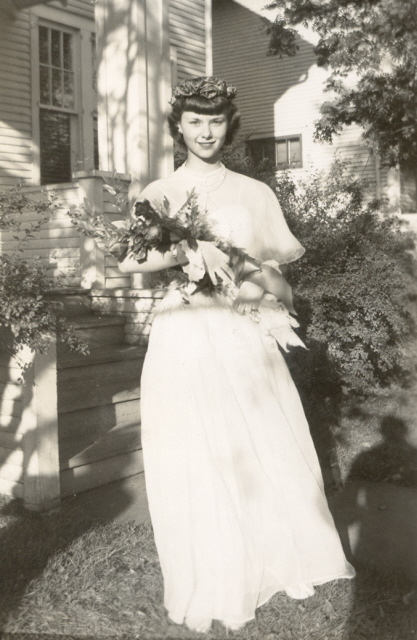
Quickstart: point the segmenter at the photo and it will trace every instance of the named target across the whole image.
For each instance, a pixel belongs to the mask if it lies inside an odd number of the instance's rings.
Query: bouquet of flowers
[[[194,190],[188,194],[185,202],[177,212],[172,215],[169,201],[166,197],[158,209],[147,200],[136,202],[132,216],[125,221],[112,222],[102,213],[93,211],[86,200],[83,209],[73,208],[70,212],[73,224],[87,236],[94,238],[100,248],[122,261],[128,255],[140,263],[146,261],[149,251],[154,250],[162,252],[182,250],[188,262],[180,267],[183,276],[178,277],[178,270],[170,270],[170,281],[179,281],[180,286],[186,288],[186,295],[192,295],[199,291],[213,292],[217,290],[232,298],[237,295],[237,285],[244,276],[260,270],[261,263],[227,240],[216,235],[206,213],[200,210],[197,200],[197,195]],[[292,329],[299,326],[296,320],[291,317],[284,305],[275,298],[269,295],[261,303],[260,307],[250,316],[286,350],[288,346],[305,346]],[[213,263],[222,264],[222,269],[212,267]]]
[[[205,288],[211,290],[232,280],[236,282],[240,279],[244,265],[252,267],[254,271],[258,270],[260,263],[224,238],[218,237],[214,232],[205,212],[201,212],[197,202],[197,195],[193,190],[177,213],[171,214],[170,202],[165,198],[158,209],[147,200],[135,202],[133,214],[128,221],[111,222],[104,214],[92,211],[87,202],[83,205],[88,214],[86,218],[79,209],[70,212],[73,224],[86,235],[94,238],[100,248],[121,260],[128,256],[134,258],[140,263],[146,261],[148,253],[152,248],[163,253],[170,250],[176,251],[179,246],[189,262],[181,267],[186,276],[183,280],[196,284],[195,291]],[[230,270],[227,266],[222,273],[221,283],[211,266],[213,256],[216,251],[222,253],[225,265],[230,264]]]

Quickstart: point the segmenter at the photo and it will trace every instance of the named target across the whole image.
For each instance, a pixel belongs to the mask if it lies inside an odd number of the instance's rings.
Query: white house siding
[[[94,20],[94,8],[95,2],[92,0],[67,0],[64,5],[67,12],[71,13]],[[62,10],[63,6],[62,2],[56,0],[56,1],[49,3],[48,2],[48,6],[55,7]]]
[[[207,62],[206,37],[207,23],[206,0],[171,0],[169,6],[170,41],[174,59],[174,83],[190,76],[202,76],[206,74]]]
[[[25,12],[20,12],[14,21],[3,18],[0,22],[0,187],[12,185],[19,181],[32,180],[32,127],[31,104],[31,71],[30,48],[30,29],[29,14]]]
[[[357,127],[350,127],[334,140],[334,145],[315,143],[313,139],[314,123],[319,117],[319,109],[326,96],[323,92],[323,83],[329,72],[316,66],[311,41],[298,37],[299,50],[295,56],[282,58],[267,56],[268,40],[260,15],[260,9],[265,3],[255,1],[213,0],[213,62],[214,74],[236,84],[238,91],[237,101],[242,117],[242,135],[254,138],[302,135],[303,169],[295,169],[296,173],[301,174],[307,167],[328,168],[337,152],[343,157],[352,159],[360,172],[370,180],[369,197],[375,197],[377,190],[375,174],[375,160],[361,142],[361,130]]]

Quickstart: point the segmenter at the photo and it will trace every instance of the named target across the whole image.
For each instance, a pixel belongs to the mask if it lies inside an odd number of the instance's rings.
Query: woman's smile
[[[182,114],[179,129],[183,136],[186,145],[190,154],[198,158],[211,164],[218,161],[221,148],[223,147],[227,132],[228,124],[226,116],[222,114],[216,115],[211,114],[207,115],[187,111]]]

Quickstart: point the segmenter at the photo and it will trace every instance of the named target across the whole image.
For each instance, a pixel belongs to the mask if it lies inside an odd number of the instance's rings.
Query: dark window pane
[[[275,148],[274,139],[270,138],[272,139],[269,139],[263,140],[262,149],[262,159],[264,160],[268,160],[274,163],[275,163]]]
[[[51,62],[52,66],[58,67],[62,67],[61,54],[61,32],[51,28]]]
[[[47,105],[51,104],[50,94],[49,77],[49,68],[44,66],[40,66],[40,102]]]
[[[96,111],[93,116],[93,128],[94,150],[94,168],[98,170],[99,168],[99,156],[98,135],[98,117]]]
[[[92,34],[91,39],[91,43],[92,63],[93,71],[92,84],[95,97],[96,99],[97,97],[97,57],[96,38],[95,34]]]
[[[40,26],[39,29],[39,59],[40,63],[48,64],[49,60],[48,51],[48,28]]]
[[[64,69],[68,70],[72,70],[73,66],[72,65],[72,38],[71,34],[63,32],[63,65]]]
[[[62,72],[57,69],[52,69],[52,105],[59,107],[63,107],[62,82]]]
[[[74,78],[73,73],[69,72],[64,72],[64,88],[63,105],[65,108],[72,109],[74,108]]]
[[[264,139],[254,140],[249,142],[249,154],[254,162],[256,164],[261,162],[265,160],[268,160],[275,163],[275,155],[274,138]]]
[[[279,140],[277,141],[276,142],[276,159],[277,165],[285,165],[288,163],[287,150],[287,141],[285,140]]]
[[[248,144],[248,154],[256,165],[257,164],[262,161],[262,148],[258,141],[250,141]]]
[[[41,147],[40,151],[41,161],[41,184],[51,184],[71,181],[71,158],[70,135],[70,115],[63,113],[42,109],[40,111],[40,133]]]
[[[290,165],[301,165],[301,142],[300,138],[291,138],[289,141],[289,161]]]

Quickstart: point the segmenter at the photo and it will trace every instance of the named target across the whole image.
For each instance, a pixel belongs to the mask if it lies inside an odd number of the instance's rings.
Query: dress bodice
[[[192,190],[196,192],[201,210],[206,212],[214,224],[214,231],[254,257],[263,261],[275,260],[280,264],[292,261],[301,256],[304,249],[290,231],[285,220],[275,194],[266,184],[229,170],[222,166],[206,174],[196,173],[183,165],[169,176],[149,184],[141,194],[140,199],[147,199],[158,208],[165,198],[169,201],[171,213],[175,214],[183,205]]]

